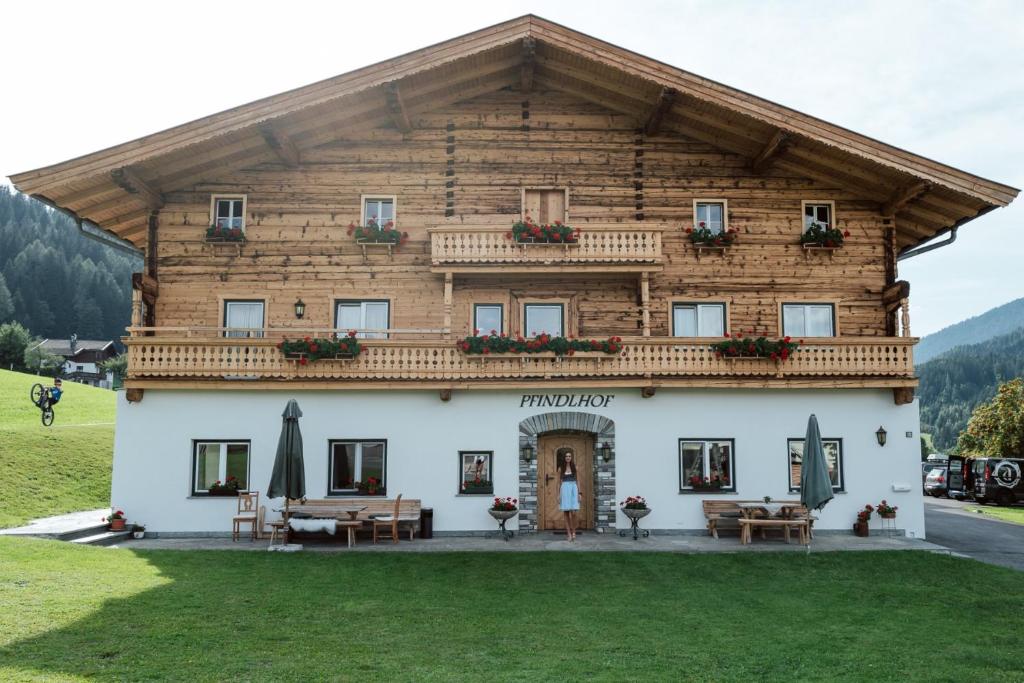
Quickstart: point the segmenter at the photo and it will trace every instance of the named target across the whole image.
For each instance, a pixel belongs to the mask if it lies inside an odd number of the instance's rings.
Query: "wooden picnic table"
[[[287,513],[289,517],[295,516],[322,519],[336,519],[336,525],[345,529],[347,533],[347,544],[350,549],[355,543],[355,531],[362,526],[362,522],[357,519],[359,513],[366,509],[366,505],[333,505],[329,506],[317,505],[296,504],[288,506]],[[291,531],[287,519],[283,519],[283,539],[287,544]],[[283,508],[276,510],[283,514],[287,511]]]
[[[785,521],[792,519],[793,509],[800,508],[802,503],[797,502],[745,502],[737,503],[742,519],[750,521],[757,520],[773,520],[755,522],[760,528],[761,538],[765,539],[765,527],[769,525],[783,526],[787,544],[789,540],[789,525],[783,525]],[[744,523],[741,527],[741,544],[750,543],[750,528],[754,524]],[[801,540],[803,540],[803,531],[801,531]]]

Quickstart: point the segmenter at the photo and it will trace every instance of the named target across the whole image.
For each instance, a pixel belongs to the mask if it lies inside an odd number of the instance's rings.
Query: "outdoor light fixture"
[[[300,298],[295,302],[294,307],[295,315],[297,319],[302,319],[304,316],[305,308],[305,304]]]
[[[886,443],[887,432],[884,428],[880,426],[876,433],[876,437],[879,445],[884,447]]]
[[[521,455],[524,460],[528,462],[532,460],[533,456],[533,447],[527,443],[521,447]]]
[[[611,445],[606,441],[599,449],[601,456],[604,462],[609,462],[613,454]]]

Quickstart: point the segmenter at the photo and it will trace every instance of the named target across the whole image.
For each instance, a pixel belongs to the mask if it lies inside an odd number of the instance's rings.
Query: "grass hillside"
[[[79,510],[109,506],[115,410],[115,392],[65,381],[63,400],[54,408],[55,418],[52,427],[44,427],[40,420],[40,411],[29,401],[30,386],[42,379],[31,375],[0,370],[0,527],[18,526],[30,519]]]

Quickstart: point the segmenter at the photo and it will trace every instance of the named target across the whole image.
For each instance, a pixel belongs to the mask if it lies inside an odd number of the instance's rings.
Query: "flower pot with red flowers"
[[[113,511],[106,517],[102,519],[109,524],[110,531],[123,531],[126,525],[125,514],[123,511],[118,509]]]
[[[374,477],[370,477],[365,481],[360,481],[354,482],[354,486],[361,494],[370,496],[385,495],[385,490],[380,479]]]
[[[408,233],[397,230],[393,221],[389,220],[382,224],[374,218],[369,219],[366,225],[358,226],[351,222],[346,232],[355,238],[356,243],[361,247],[365,255],[368,246],[377,245],[384,245],[389,251],[399,248],[407,242],[409,237]]]
[[[812,222],[808,226],[800,238],[800,242],[808,256],[811,251],[824,251],[831,252],[842,247],[846,238],[850,236],[849,230],[843,231],[822,223]]]
[[[874,508],[869,504],[862,510],[857,513],[856,521],[853,526],[853,530],[856,536],[863,537],[869,536],[869,530],[868,523],[872,513],[874,512]]]
[[[710,477],[702,477],[695,475],[690,477],[688,481],[690,485],[694,490],[701,491],[720,491],[724,488],[728,487],[730,483],[728,477],[722,476],[716,474]]]
[[[699,261],[705,251],[717,251],[723,254],[736,242],[739,235],[738,229],[730,228],[717,232],[712,231],[702,220],[695,228],[686,228],[686,232],[695,250]]]
[[[574,245],[578,244],[581,230],[564,224],[560,220],[550,224],[536,224],[528,215],[524,220],[514,223],[510,232],[506,233],[506,238],[512,240],[518,244]]]
[[[323,359],[338,360],[349,360],[358,356],[362,349],[354,330],[349,332],[346,336],[339,339],[328,339],[307,337],[297,340],[284,339],[276,345],[281,350],[286,359],[297,361],[300,366]]]
[[[461,486],[460,493],[468,495],[479,494],[489,494],[493,493],[493,482],[478,477],[471,481],[464,481]]]
[[[491,334],[479,334],[481,330],[474,330],[474,334],[456,342],[457,348],[467,355],[487,359],[499,359],[529,355],[543,357],[611,358],[623,352],[624,346],[621,337],[614,336],[603,340],[591,339],[577,339],[566,337],[553,337],[545,332],[528,339],[520,335],[511,336],[491,330]]]
[[[710,345],[716,357],[729,360],[736,359],[762,358],[767,359],[780,363],[786,361],[803,343],[803,339],[796,343],[788,336],[773,341],[764,336],[752,337],[755,331],[751,330],[749,334],[743,336],[739,333],[726,336],[724,340]]]
[[[507,520],[514,516],[518,513],[518,499],[511,497],[495,497],[488,511],[491,516],[497,520]]]
[[[889,505],[886,500],[883,499],[876,508],[877,513],[881,519],[895,519],[897,510],[897,506]]]
[[[212,225],[207,228],[205,235],[205,241],[208,243],[244,243],[246,240],[245,231],[238,227],[231,227]]]
[[[229,475],[223,483],[219,479],[209,486],[207,490],[210,496],[238,496],[240,491],[240,484],[237,478]]]
[[[646,502],[645,498],[641,496],[628,496],[624,501],[620,502],[620,509],[625,516],[632,520],[638,520],[650,514],[651,510]]]

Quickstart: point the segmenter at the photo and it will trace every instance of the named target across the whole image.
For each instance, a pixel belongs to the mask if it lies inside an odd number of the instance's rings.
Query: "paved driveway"
[[[1024,526],[984,517],[976,513],[965,512],[965,503],[946,499],[925,499],[926,538],[929,542],[941,545],[983,562],[1009,567],[1024,571]],[[977,505],[972,502],[967,505]]]

